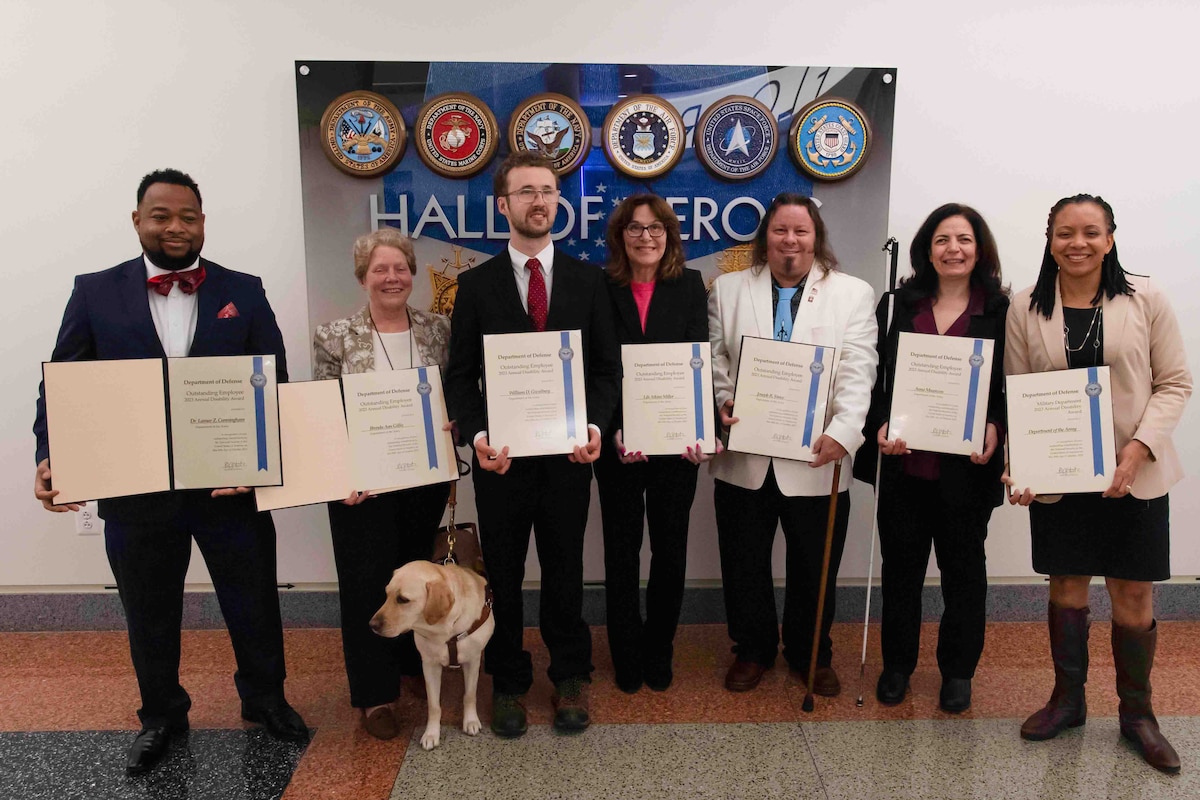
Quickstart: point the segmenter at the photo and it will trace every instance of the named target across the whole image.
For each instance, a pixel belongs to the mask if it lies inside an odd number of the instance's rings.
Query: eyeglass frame
[[[506,193],[505,197],[511,199],[515,197],[521,204],[531,204],[539,197],[552,202],[556,202],[562,193],[560,188],[549,188],[535,189],[531,187],[523,187],[520,189]],[[530,193],[527,199],[521,196],[526,192]]]
[[[632,238],[638,239],[642,238],[642,233],[647,232],[652,239],[660,239],[666,234],[666,226],[660,221],[656,221],[647,226],[635,221],[632,221],[623,226],[624,233]],[[632,229],[635,225],[638,229],[635,234]],[[657,227],[658,233],[654,233],[652,229]]]

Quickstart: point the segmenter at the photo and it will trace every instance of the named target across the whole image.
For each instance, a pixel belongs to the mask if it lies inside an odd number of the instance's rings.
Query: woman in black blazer
[[[940,707],[949,713],[961,713],[971,705],[971,683],[984,643],[987,586],[985,540],[992,510],[1002,502],[1001,474],[1003,470],[1004,387],[1003,373],[1005,321],[1009,301],[993,236],[980,214],[968,206],[951,203],[936,209],[919,228],[909,251],[913,272],[895,292],[894,315],[890,330],[886,324],[888,299],[885,295],[877,310],[880,356],[886,365],[877,379],[864,431],[867,441],[854,460],[854,474],[861,480],[873,482],[877,451],[884,456],[880,474],[878,520],[882,561],[883,620],[882,625],[883,670],[876,688],[877,699],[887,706],[902,702],[918,657],[921,617],[921,597],[931,545],[935,548],[945,606],[939,630],[937,657],[942,679]],[[963,456],[910,451],[903,440],[887,438],[898,337],[900,331],[990,339],[994,341],[984,452]]]
[[[687,448],[678,456],[647,456],[623,448],[621,414],[618,406],[611,445],[604,446],[594,468],[599,491],[605,548],[607,629],[617,685],[626,693],[635,693],[644,683],[654,690],[666,690],[672,681],[673,640],[681,610],[684,586],[689,515],[696,488],[698,464],[709,459],[696,444]],[[707,298],[700,272],[686,268],[678,218],[662,197],[647,194],[628,197],[612,212],[607,231],[609,288],[619,343],[708,342]],[[640,554],[646,521],[652,550],[644,623],[639,609]]]

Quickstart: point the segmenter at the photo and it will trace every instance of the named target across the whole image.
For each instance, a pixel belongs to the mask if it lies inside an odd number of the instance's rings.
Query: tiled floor
[[[731,655],[723,625],[684,626],[677,637],[676,682],[667,692],[624,695],[612,682],[603,629],[594,629],[596,671],[592,694],[593,728],[580,736],[559,736],[549,728],[551,687],[544,675],[547,657],[535,631],[526,631],[538,678],[528,698],[531,732],[518,741],[500,741],[487,732],[470,739],[455,727],[461,720],[461,678],[451,674],[444,682],[443,744],[433,752],[422,752],[411,733],[424,727],[424,702],[411,696],[403,702],[404,720],[414,727],[395,740],[381,743],[364,734],[349,703],[336,630],[288,630],[288,696],[316,733],[306,750],[277,745],[240,720],[229,641],[222,631],[185,631],[182,680],[193,697],[192,733],[149,778],[125,779],[121,765],[136,722],[137,693],[123,633],[0,633],[0,797],[276,798],[294,766],[284,799],[493,798],[778,797],[801,798],[1078,797],[1163,798],[1200,796],[1200,622],[1162,622],[1154,681],[1156,711],[1183,760],[1183,775],[1168,778],[1146,767],[1118,735],[1108,624],[1092,625],[1088,725],[1049,743],[1029,744],[1016,736],[1020,719],[1044,702],[1052,682],[1044,623],[992,623],[969,712],[956,718],[937,710],[936,625],[925,625],[921,661],[909,699],[895,708],[881,707],[872,694],[878,667],[878,628],[872,627],[866,681],[859,687],[860,626],[835,625],[835,663],[845,687],[838,699],[817,698],[815,712],[803,713],[804,685],[779,664],[753,693],[731,695],[720,684]],[[483,677],[480,716],[490,719],[490,685]]]

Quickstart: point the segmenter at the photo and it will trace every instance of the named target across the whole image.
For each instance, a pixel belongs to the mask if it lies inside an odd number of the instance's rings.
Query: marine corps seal
[[[401,114],[389,100],[376,93],[360,90],[340,95],[325,109],[320,124],[325,154],[337,168],[348,174],[360,177],[376,177],[388,171],[399,162],[404,153],[407,141],[407,131]]]
[[[613,106],[606,118],[603,129],[605,134],[604,147],[605,155],[616,169],[634,178],[647,179],[665,174],[680,160],[684,151],[685,124],[682,118],[672,106],[660,97],[648,94],[628,98]]]
[[[838,98],[817,99],[804,107],[795,117],[788,135],[789,151],[800,168],[814,179],[829,181],[845,179],[862,167],[869,153],[873,137],[866,115],[854,103]]]
[[[485,168],[495,153],[499,143],[499,127],[490,109],[478,98],[466,93],[446,93],[432,98],[420,109],[414,129],[415,146],[420,159],[434,172],[450,178],[466,178],[479,172]]]
[[[577,168],[587,157],[591,144],[591,126],[582,108],[565,95],[546,93],[525,99],[512,113],[508,133],[510,146],[513,152],[530,151],[542,155],[551,161],[553,171],[561,176]]]
[[[695,125],[693,146],[697,159],[718,178],[735,181],[746,180],[757,176],[769,166],[778,149],[778,126],[774,114],[762,103],[750,97],[734,95],[723,98],[710,105],[700,117]]]

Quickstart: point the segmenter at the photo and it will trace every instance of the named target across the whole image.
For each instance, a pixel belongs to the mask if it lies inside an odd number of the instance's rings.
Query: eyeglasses
[[[648,232],[652,238],[661,238],[665,233],[665,226],[658,221],[647,226],[637,222],[629,222],[624,229],[626,234],[633,238],[641,238],[643,231]]]
[[[529,187],[525,187],[516,191],[508,193],[508,197],[517,199],[520,203],[527,204],[533,203],[535,199],[540,197],[550,202],[556,202],[561,193],[559,189],[546,188],[540,189],[534,189]]]

